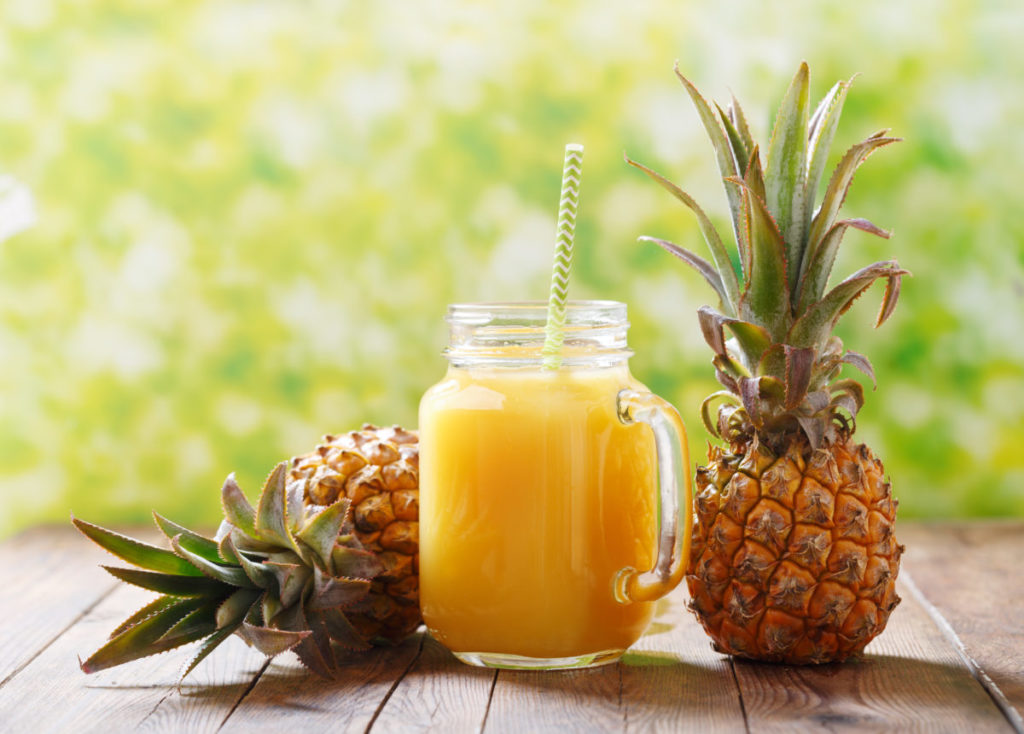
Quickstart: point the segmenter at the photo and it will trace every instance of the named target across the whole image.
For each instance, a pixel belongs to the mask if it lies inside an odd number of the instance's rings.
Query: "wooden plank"
[[[1024,521],[1012,520],[908,525],[900,528],[900,540],[908,547],[902,563],[926,600],[950,625],[994,697],[1003,699],[1007,716],[1024,732],[1024,575],[1021,571],[1021,558],[1024,553]]]
[[[312,731],[365,731],[385,702],[391,691],[419,657],[423,639],[418,633],[400,644],[390,648],[377,648],[361,653],[354,653],[346,659],[335,679],[323,680],[310,673],[291,655],[276,658],[259,679],[256,685],[226,721],[222,731],[250,734],[257,732]]]
[[[0,598],[0,683],[1,692],[5,683],[84,613],[91,606],[113,589],[117,583],[95,564],[111,559],[109,555],[78,534],[71,526],[35,528],[8,539],[0,545],[0,587],[4,590]]]
[[[175,690],[178,673],[191,647],[138,661],[87,676],[80,671],[76,660],[98,648],[120,621],[154,597],[150,592],[122,585],[59,637],[0,690],[0,721],[7,732],[99,731],[130,731],[145,723],[148,729],[198,732],[215,731],[231,707],[247,689],[255,671],[262,667],[263,657],[239,643],[217,651],[194,671],[195,678],[184,685],[180,695]]]
[[[618,664],[590,670],[558,672],[500,671],[496,682],[485,728],[486,733],[503,732],[686,731],[743,732],[745,728],[736,685],[727,659],[711,650],[709,641],[685,607],[686,593],[681,587],[660,603],[652,626]]]
[[[902,585],[897,586],[904,601],[891,616],[886,631],[869,645],[864,659],[843,664],[799,667],[736,661],[734,665],[751,732],[847,732],[913,730],[943,731],[1006,732],[1011,727],[924,609]]]
[[[374,722],[371,731],[391,733],[418,732],[458,732],[479,731],[483,725],[496,671],[464,665],[457,660],[439,643],[425,635],[421,654],[389,698]]]

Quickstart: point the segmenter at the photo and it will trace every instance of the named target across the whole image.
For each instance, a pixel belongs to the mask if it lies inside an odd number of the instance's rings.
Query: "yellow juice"
[[[639,638],[652,617],[653,603],[618,604],[613,595],[613,578],[625,566],[645,570],[653,564],[657,526],[657,471],[654,442],[648,426],[621,424],[616,415],[616,395],[622,388],[642,389],[623,364],[604,368],[450,368],[445,378],[426,393],[420,407],[421,456],[420,555],[421,606],[425,623],[436,638],[455,653],[492,653],[550,659],[625,649]]]

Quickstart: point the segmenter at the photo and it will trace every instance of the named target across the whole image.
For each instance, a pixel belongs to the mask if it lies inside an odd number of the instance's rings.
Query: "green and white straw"
[[[556,240],[544,344],[542,351],[544,369],[556,370],[562,365],[561,351],[564,343],[568,288],[572,262],[575,227],[579,203],[579,191],[582,169],[583,146],[579,144],[566,144]]]

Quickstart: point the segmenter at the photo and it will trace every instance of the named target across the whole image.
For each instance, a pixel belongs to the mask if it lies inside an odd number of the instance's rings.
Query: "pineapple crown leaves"
[[[874,151],[899,140],[883,130],[852,146],[840,159],[817,206],[815,202],[851,80],[837,82],[812,111],[810,106],[808,65],[801,63],[781,102],[767,147],[765,166],[740,104],[733,98],[726,108],[708,102],[676,66],[675,72],[689,96],[712,143],[727,196],[738,258],[736,267],[721,236],[702,208],[681,188],[657,172],[627,157],[626,162],[644,172],[694,213],[711,256],[710,261],[663,239],[644,236],[699,272],[720,298],[720,308],[703,307],[697,312],[702,333],[714,353],[715,375],[727,391],[708,397],[710,401],[730,396],[723,408],[730,435],[764,432],[765,436],[792,429],[804,432],[813,446],[834,438],[833,421],[848,427],[864,399],[835,381],[843,364],[856,367],[875,381],[873,369],[865,356],[843,350],[842,343],[831,334],[841,316],[877,279],[887,281],[876,325],[880,326],[891,314],[898,299],[902,277],[909,274],[894,259],[870,264],[828,289],[828,282],[843,235],[850,227],[887,239],[891,233],[863,218],[838,218],[857,169]],[[722,436],[723,417],[713,426],[706,404],[702,412],[710,432]],[[840,408],[850,413],[850,421],[836,413]]]
[[[79,665],[88,674],[200,640],[202,644],[183,668],[182,679],[232,633],[269,657],[293,649],[308,669],[328,678],[338,669],[335,648],[364,649],[370,645],[345,618],[345,610],[356,607],[367,596],[372,578],[382,571],[375,554],[363,549],[352,533],[350,502],[344,497],[327,507],[303,505],[301,483],[286,484],[287,464],[281,462],[267,478],[255,509],[248,501],[232,475],[224,483],[221,494],[225,518],[215,538],[204,537],[154,512],[157,526],[172,548],[157,547],[73,517],[73,524],[89,539],[136,568],[102,566],[115,578],[162,595],[117,626],[104,646]]]

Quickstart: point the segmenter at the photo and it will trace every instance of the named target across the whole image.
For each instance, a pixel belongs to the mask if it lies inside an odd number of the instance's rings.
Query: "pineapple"
[[[256,509],[249,504],[233,477],[229,476],[221,491],[225,518],[215,538],[204,537],[153,513],[158,526],[170,542],[172,551],[144,543],[77,519],[72,520],[80,531],[103,548],[138,568],[103,567],[117,579],[162,594],[115,629],[109,641],[80,665],[87,674],[201,640],[202,644],[183,669],[182,678],[233,633],[269,657],[293,649],[302,663],[315,673],[329,678],[338,668],[337,651],[368,648],[371,640],[359,630],[361,617],[373,618],[376,605],[371,585],[386,569],[376,553],[363,547],[354,534],[352,501],[342,496],[326,506],[303,504],[304,482],[287,482],[288,465],[281,462],[267,478]]]
[[[795,664],[840,661],[857,654],[882,630],[899,599],[894,589],[902,551],[893,534],[896,504],[881,463],[867,446],[854,442],[855,418],[865,396],[859,382],[839,375],[846,364],[875,379],[869,359],[846,348],[832,332],[839,318],[875,280],[885,279],[886,287],[876,327],[893,313],[905,272],[895,260],[873,263],[826,289],[841,237],[851,227],[888,239],[889,233],[862,218],[838,219],[838,213],[857,168],[873,151],[898,140],[882,131],[849,148],[832,174],[819,207],[813,206],[850,82],[837,82],[811,114],[808,104],[809,72],[805,63],[799,67],[777,114],[764,165],[739,104],[712,107],[676,69],[713,143],[725,185],[739,257],[737,269],[710,219],[690,196],[666,178],[627,158],[694,212],[711,253],[711,261],[663,240],[646,237],[697,270],[718,294],[720,308],[705,306],[698,310],[700,329],[712,350],[715,374],[724,389],[708,396],[701,409],[706,427],[726,444],[709,448],[708,465],[697,468],[697,496],[692,552],[686,573],[692,609],[720,652],[746,658]],[[713,421],[711,406],[722,402]]]
[[[371,584],[366,612],[348,616],[350,621],[368,639],[400,640],[420,626],[418,571],[418,469],[419,465],[418,434],[399,427],[381,428],[365,423],[360,430],[337,435],[327,435],[315,451],[293,459],[291,479],[304,485],[304,502],[310,505],[330,505],[343,496],[352,503],[355,535],[365,548],[375,553],[383,569]]]

